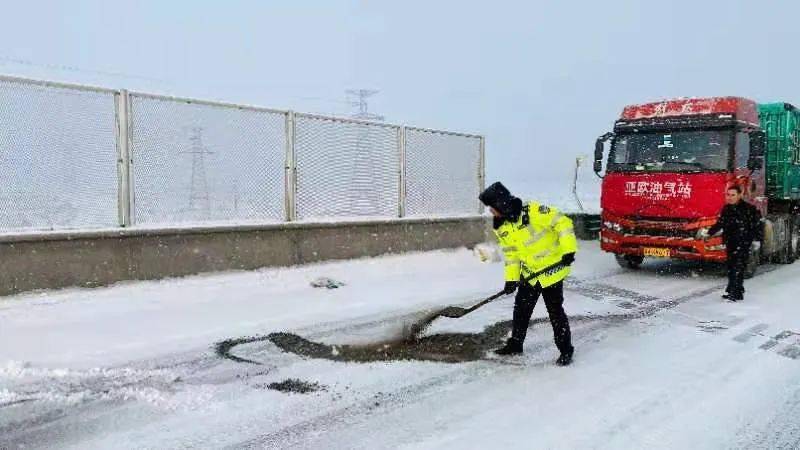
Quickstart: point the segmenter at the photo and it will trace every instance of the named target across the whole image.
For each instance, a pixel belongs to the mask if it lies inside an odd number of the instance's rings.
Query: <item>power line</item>
[[[122,72],[106,71],[91,69],[70,65],[44,63],[20,58],[13,58],[5,56],[0,56],[0,62],[27,66],[32,67],[39,67],[49,69],[69,72],[84,73],[122,78],[135,79],[165,83],[170,83],[167,80],[139,75],[128,74]]]
[[[35,67],[66,72],[80,73],[155,82],[170,85],[176,85],[174,81],[167,79],[115,71],[106,71],[93,69],[72,65],[48,63],[0,55],[0,65],[9,64],[31,67]],[[287,98],[294,100],[320,102],[343,105],[359,106],[359,113],[355,117],[365,120],[373,120],[380,121],[385,120],[383,116],[368,114],[367,109],[366,98],[378,92],[369,90],[349,90],[348,94],[356,95],[359,99],[358,101],[337,99],[318,96],[308,96],[286,95]],[[206,89],[213,87],[235,88],[240,89],[247,86],[242,84],[218,83],[209,85]],[[335,113],[319,112],[326,115],[338,115]],[[268,85],[258,84],[259,88],[266,88]],[[276,89],[276,86],[269,89]]]

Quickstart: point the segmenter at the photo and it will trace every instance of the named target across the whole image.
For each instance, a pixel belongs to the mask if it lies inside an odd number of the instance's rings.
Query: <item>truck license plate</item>
[[[666,258],[670,257],[670,248],[658,248],[644,247],[643,252],[644,256],[655,257],[661,257]]]

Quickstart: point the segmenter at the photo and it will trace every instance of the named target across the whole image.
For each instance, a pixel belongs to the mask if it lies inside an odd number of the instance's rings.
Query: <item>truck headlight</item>
[[[726,249],[726,245],[724,244],[720,244],[718,245],[708,246],[707,245],[706,250],[711,251],[721,251]]]
[[[608,221],[606,221],[602,224],[607,228],[620,233],[623,231],[623,227],[619,224],[614,222]]]

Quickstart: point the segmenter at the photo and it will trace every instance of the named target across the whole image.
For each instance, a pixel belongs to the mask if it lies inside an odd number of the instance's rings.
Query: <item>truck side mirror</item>
[[[594,164],[593,168],[595,173],[599,176],[599,175],[602,170],[602,165],[604,153],[605,143],[607,141],[613,137],[615,133],[606,133],[597,139],[595,144],[594,159]]]
[[[602,163],[604,150],[604,146],[605,142],[602,138],[598,138],[595,144],[594,159],[594,166],[593,168],[595,173],[599,174],[602,170]]]
[[[760,170],[763,166],[763,159],[765,151],[766,137],[764,131],[754,131],[750,133],[750,152],[747,165],[748,169],[753,170]]]

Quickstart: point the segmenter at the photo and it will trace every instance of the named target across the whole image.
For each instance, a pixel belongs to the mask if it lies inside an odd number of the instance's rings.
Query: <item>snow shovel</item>
[[[505,291],[501,291],[481,301],[470,307],[466,308],[450,306],[434,313],[418,322],[411,327],[411,334],[412,338],[419,334],[422,330],[426,328],[436,319],[440,317],[455,318],[459,318],[505,295]],[[522,282],[527,282],[547,272],[562,268],[564,264],[559,262],[543,269],[525,278]]]

